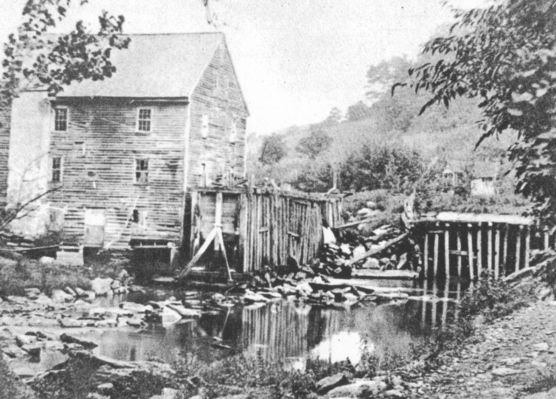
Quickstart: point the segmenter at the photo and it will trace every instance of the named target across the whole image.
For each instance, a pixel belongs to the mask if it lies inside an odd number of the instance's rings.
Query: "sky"
[[[84,6],[74,6],[65,22],[57,29],[64,31],[81,18],[96,28],[96,17],[103,9],[125,17],[124,32],[129,33],[163,33],[209,31],[219,30],[225,33],[237,74],[249,107],[248,132],[267,133],[290,126],[317,122],[325,118],[333,106],[342,109],[364,98],[366,69],[371,65],[394,56],[415,57],[424,42],[434,33],[438,26],[450,21],[452,16],[441,0],[212,0],[212,8],[217,17],[216,24],[208,25],[205,10],[200,0],[91,0]],[[0,26],[0,38],[5,39],[17,26],[25,0],[0,0],[0,8],[3,22]],[[481,0],[452,0],[452,4],[463,7],[481,5]]]

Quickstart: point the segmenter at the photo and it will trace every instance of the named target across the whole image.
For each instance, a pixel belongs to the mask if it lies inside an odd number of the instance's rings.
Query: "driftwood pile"
[[[350,277],[354,269],[366,269],[379,271],[390,270],[416,270],[419,265],[419,249],[411,237],[410,232],[389,224],[381,225],[373,229],[369,229],[375,219],[374,217],[363,217],[373,211],[364,209],[363,212],[359,211],[354,220],[332,229],[325,227],[323,231],[324,242],[319,261],[312,265],[315,272],[336,277]]]

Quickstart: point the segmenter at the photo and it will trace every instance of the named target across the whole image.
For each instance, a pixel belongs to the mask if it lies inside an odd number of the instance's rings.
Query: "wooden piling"
[[[424,241],[423,256],[423,269],[424,277],[425,281],[427,279],[428,269],[428,263],[429,265],[428,259],[429,253],[428,255],[429,239],[429,232],[425,233]]]
[[[493,271],[493,265],[492,263],[493,259],[492,254],[493,250],[492,233],[492,222],[489,222],[487,226],[487,268],[490,275]]]
[[[545,226],[543,230],[543,246],[545,250],[551,249],[550,248],[550,237],[549,230],[548,226]]]
[[[530,242],[531,230],[529,226],[528,225],[525,229],[525,252],[524,257],[525,255],[524,264],[525,268],[529,268],[530,254]]]
[[[494,237],[495,235],[494,242],[495,240],[494,247],[495,245],[494,252],[494,275],[495,279],[499,279],[500,269],[500,258],[499,254],[500,244],[500,233],[497,225],[494,231]]]
[[[523,228],[524,227],[520,225],[518,231],[516,235],[516,245],[515,266],[515,271],[516,271],[520,270],[521,258],[521,237]]]
[[[468,255],[469,278],[472,280],[474,279],[474,252],[472,234],[472,224],[467,224],[467,233]]]
[[[503,264],[506,271],[508,271],[507,261],[508,243],[508,239],[510,230],[510,226],[508,225],[504,225],[503,232],[504,235],[502,253],[502,264]]]
[[[483,255],[482,234],[482,228],[481,223],[478,223],[477,236],[477,277],[481,279],[482,271],[482,262]]]
[[[434,279],[436,279],[438,272],[438,265],[439,245],[439,233],[435,233],[434,238],[433,259],[433,275]],[[440,224],[436,223],[437,231]]]
[[[444,243],[445,271],[445,275],[447,279],[450,275],[450,247],[449,249],[450,241],[450,225],[449,223],[445,223],[444,228],[445,226],[444,237]]]
[[[456,231],[456,248],[458,253],[457,258],[457,277],[461,279],[462,273],[462,253],[461,255],[462,247],[462,243],[461,232],[458,228]]]

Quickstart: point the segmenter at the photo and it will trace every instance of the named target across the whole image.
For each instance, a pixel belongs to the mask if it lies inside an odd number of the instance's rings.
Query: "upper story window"
[[[68,108],[66,107],[56,107],[54,110],[54,130],[57,131],[67,131],[68,123]]]
[[[209,118],[208,114],[204,114],[203,116],[202,114],[201,129],[201,134],[202,138],[206,138],[208,137],[209,129]]]
[[[232,120],[230,130],[230,137],[229,139],[232,144],[236,142],[237,140],[237,122],[234,120]]]
[[[140,108],[138,109],[137,118],[137,131],[142,132],[150,132],[152,127],[152,109],[148,108]]]
[[[60,183],[62,180],[62,169],[63,165],[62,158],[60,157],[53,157],[52,159],[51,172],[51,182],[54,183]]]
[[[149,165],[148,159],[136,159],[135,162],[135,183],[140,184],[147,184],[148,182],[148,170],[149,172],[148,163]]]

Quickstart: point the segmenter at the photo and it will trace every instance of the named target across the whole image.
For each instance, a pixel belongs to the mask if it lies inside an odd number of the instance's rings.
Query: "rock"
[[[64,288],[64,292],[65,292],[73,297],[78,297],[77,292],[72,288],[68,286]]]
[[[96,296],[105,296],[109,294],[112,290],[111,287],[112,279],[108,278],[95,278],[95,279],[91,281],[91,288],[93,292],[94,292]]]
[[[514,369],[507,367],[498,367],[500,368],[496,368],[491,371],[493,375],[500,377],[514,375],[522,373],[522,372],[523,371]]]
[[[306,296],[310,295],[313,291],[312,287],[310,286],[309,282],[306,281],[299,284],[295,287],[296,292],[302,296]]]
[[[389,398],[402,399],[406,398],[406,395],[401,390],[397,389],[390,389],[392,390],[388,390],[383,393],[384,397]]]
[[[72,296],[60,289],[54,289],[52,292],[51,297],[53,301],[58,302],[69,302],[73,301],[74,297]]]
[[[62,327],[67,328],[79,328],[84,326],[84,322],[71,318],[60,318],[59,317],[58,322]]]
[[[98,385],[96,388],[97,392],[98,392],[101,394],[111,395],[110,394],[113,389],[114,389],[114,385],[111,383],[109,382]]]
[[[34,300],[38,299],[38,298],[41,293],[40,289],[35,287],[30,287],[32,288],[26,288],[24,289],[25,295],[28,298],[32,300]]]
[[[366,207],[371,210],[376,210],[378,207],[377,203],[373,201],[367,201],[366,203]]]
[[[36,341],[36,337],[29,335],[16,335],[15,339],[16,343],[19,347],[23,347],[25,345],[29,345],[35,342]]]
[[[121,283],[120,281],[116,279],[117,280],[112,280],[110,284],[110,288],[113,290],[116,290],[120,288],[122,284]]]
[[[269,299],[257,293],[255,293],[247,289],[245,293],[242,297],[243,301],[248,304],[260,302],[265,303],[269,301]]]
[[[31,377],[35,375],[36,374],[35,370],[34,370],[28,366],[24,365],[21,365],[14,368],[13,369],[14,374],[23,379]]]
[[[220,303],[224,301],[225,301],[226,297],[222,294],[220,293],[216,293],[211,296],[211,300],[216,303]]]
[[[65,333],[64,333],[60,335],[60,341],[64,343],[75,344],[77,344],[87,349],[91,349],[96,347],[99,346],[95,343],[90,341],[82,340],[78,338],[72,336]]]
[[[56,261],[54,258],[46,256],[42,256],[39,260],[39,264],[40,263],[44,265],[48,265],[52,264]]]
[[[133,318],[126,321],[127,325],[128,325],[135,328],[140,328],[143,324],[143,323],[142,319],[137,318]]]
[[[368,258],[365,262],[362,267],[368,269],[378,269],[380,268],[380,264],[378,260],[374,258]]]
[[[387,384],[381,381],[367,380],[357,380],[350,384],[337,387],[328,392],[328,397],[333,398],[349,398],[372,397],[377,395],[387,389]]]
[[[132,293],[146,293],[146,291],[143,287],[136,285],[132,285],[128,286],[128,291]]]
[[[84,298],[88,297],[88,292],[79,287],[76,287],[74,290],[77,297],[80,298]]]
[[[502,359],[502,363],[507,366],[513,366],[523,361],[521,360],[524,360],[518,357],[513,357],[511,358]]]
[[[334,375],[324,378],[320,380],[316,383],[316,390],[319,395],[323,395],[335,388],[339,386],[344,385],[348,383],[348,379],[343,373],[339,373]]]
[[[2,348],[2,352],[7,356],[11,358],[15,358],[23,356],[25,353],[21,348],[17,346],[12,344]]]
[[[553,387],[550,391],[544,392],[540,392],[522,397],[522,399],[552,399],[556,398],[556,386],[554,389]]]
[[[537,298],[540,300],[544,300],[550,297],[553,293],[552,289],[548,287],[543,287],[539,289],[537,293]]]
[[[178,396],[178,390],[170,388],[163,388],[163,389],[160,395],[155,395],[150,398],[151,399],[176,399]]]
[[[23,350],[31,356],[34,357],[40,357],[41,349],[41,345],[36,343],[32,344],[27,344],[22,346],[21,349]]]
[[[119,307],[125,310],[128,310],[135,313],[145,313],[147,309],[147,306],[141,304],[125,301],[127,302],[122,302]]]
[[[98,393],[94,392],[96,393],[90,393],[87,395],[87,399],[110,399],[110,396],[102,395]]]
[[[542,342],[534,345],[532,347],[535,351],[544,352],[548,351],[549,350],[549,346],[546,342]]]
[[[128,279],[130,276],[127,270],[123,269],[122,270],[118,275],[117,279],[122,283],[125,284],[125,283]]]

